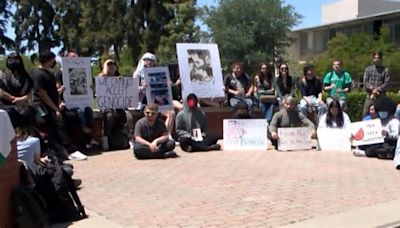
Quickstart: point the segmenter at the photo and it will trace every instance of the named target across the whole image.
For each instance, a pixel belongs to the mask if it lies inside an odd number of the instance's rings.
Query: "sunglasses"
[[[115,62],[108,62],[107,65],[115,65]]]
[[[289,68],[285,67],[282,67],[279,69],[283,70],[287,70]]]
[[[145,61],[154,61],[154,60],[146,58],[147,59],[142,59]]]

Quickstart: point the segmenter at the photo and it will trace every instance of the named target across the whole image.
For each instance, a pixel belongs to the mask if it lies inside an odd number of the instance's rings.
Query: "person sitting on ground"
[[[155,159],[176,157],[177,155],[174,151],[175,145],[175,141],[169,138],[169,134],[167,129],[163,121],[158,118],[158,107],[155,103],[150,103],[145,106],[144,113],[145,117],[142,118],[136,122],[134,136],[135,141],[133,150],[135,155],[137,159]]]
[[[325,111],[325,105],[323,101],[322,94],[322,84],[320,80],[315,76],[315,71],[314,66],[310,64],[306,64],[303,68],[304,76],[300,79],[299,83],[299,87],[302,97],[300,101],[300,109],[305,116],[307,116],[315,110],[317,111],[317,116],[314,116],[316,122],[318,123],[318,120],[322,115]]]
[[[275,113],[268,128],[268,137],[273,145],[277,150],[279,137],[278,134],[278,128],[297,127],[308,127],[312,128],[312,137],[315,137],[315,125],[297,109],[295,99],[291,96],[285,96],[283,99],[283,104],[279,112]]]
[[[238,102],[242,101],[246,102],[250,109],[253,104],[253,87],[251,81],[250,76],[243,71],[243,64],[237,62],[232,65],[232,72],[224,77],[224,81],[225,91],[227,95],[228,99],[228,103],[230,107],[235,106]]]
[[[334,98],[330,104],[329,104],[327,113],[323,114],[319,122],[318,128],[339,128],[343,129],[349,127],[351,123],[351,121],[348,115],[344,112],[343,111],[341,106],[339,100],[335,99]]]
[[[375,107],[374,103],[371,103],[369,106],[367,115],[365,117],[364,115],[363,121],[370,120],[378,118],[378,115],[375,109]]]
[[[186,101],[184,101],[184,109],[177,114],[176,121],[176,132],[179,138],[180,147],[187,152],[207,151],[214,150],[220,150],[220,145],[216,143],[218,141],[217,137],[210,135],[206,135],[207,127],[207,122],[205,113],[202,111],[198,105],[198,99],[196,95],[192,93],[188,95]]]
[[[254,117],[250,114],[250,113],[248,105],[243,101],[242,101],[238,103],[232,108],[232,110],[230,115],[230,119],[250,119]]]
[[[391,99],[385,96],[381,96],[376,99],[375,103],[375,107],[382,125],[382,134],[384,138],[384,142],[370,145],[360,146],[360,148],[353,151],[354,156],[361,156],[374,157],[382,159],[393,159],[396,148],[397,142],[399,137],[399,133],[400,123],[398,119],[394,117],[394,113],[396,108],[395,102]]]

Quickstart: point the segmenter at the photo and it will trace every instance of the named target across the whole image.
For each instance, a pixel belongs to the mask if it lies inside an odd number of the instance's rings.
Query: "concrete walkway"
[[[90,218],[75,223],[69,227],[280,227],[395,227],[400,222],[400,194],[400,172],[394,169],[392,161],[355,157],[349,153],[316,151],[278,152],[273,150],[261,151],[224,151],[189,154],[176,149],[180,157],[175,159],[138,161],[133,156],[131,150],[108,152],[90,156],[87,161],[74,161],[75,175],[84,180],[83,187],[79,192],[84,205],[89,210]]]

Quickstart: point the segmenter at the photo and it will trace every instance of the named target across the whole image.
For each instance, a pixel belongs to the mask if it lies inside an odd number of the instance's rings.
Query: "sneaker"
[[[169,151],[164,154],[164,158],[175,158],[179,156],[173,151]]]
[[[81,184],[82,184],[82,180],[80,179],[72,179],[73,184],[75,188],[75,189],[79,189]]]
[[[129,141],[130,149],[133,149],[134,147],[134,143],[131,141]]]
[[[218,144],[212,144],[214,145],[210,145],[208,149],[211,150],[220,150],[221,148],[222,147]]]
[[[87,158],[87,156],[79,151],[76,151],[72,153],[68,156],[69,161],[70,160],[86,160]]]
[[[365,157],[366,155],[365,156],[365,151],[359,149],[355,149],[352,151],[354,156],[361,157]]]

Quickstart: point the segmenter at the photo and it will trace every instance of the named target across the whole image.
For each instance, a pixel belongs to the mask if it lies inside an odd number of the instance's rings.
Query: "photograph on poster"
[[[159,111],[161,112],[173,109],[173,104],[172,93],[170,84],[171,84],[168,67],[152,67],[148,68],[145,68],[143,72],[144,72],[145,80],[147,85],[146,92],[147,103],[156,103],[159,107]]]
[[[69,69],[70,81],[69,80],[70,88],[70,94],[73,95],[85,95],[88,93],[87,88],[87,83],[86,79],[87,77],[85,68],[71,68]]]
[[[212,81],[213,79],[213,74],[211,64],[211,58],[209,50],[197,50],[189,49],[188,52],[188,61],[190,72],[190,78],[192,82],[199,81]]]

